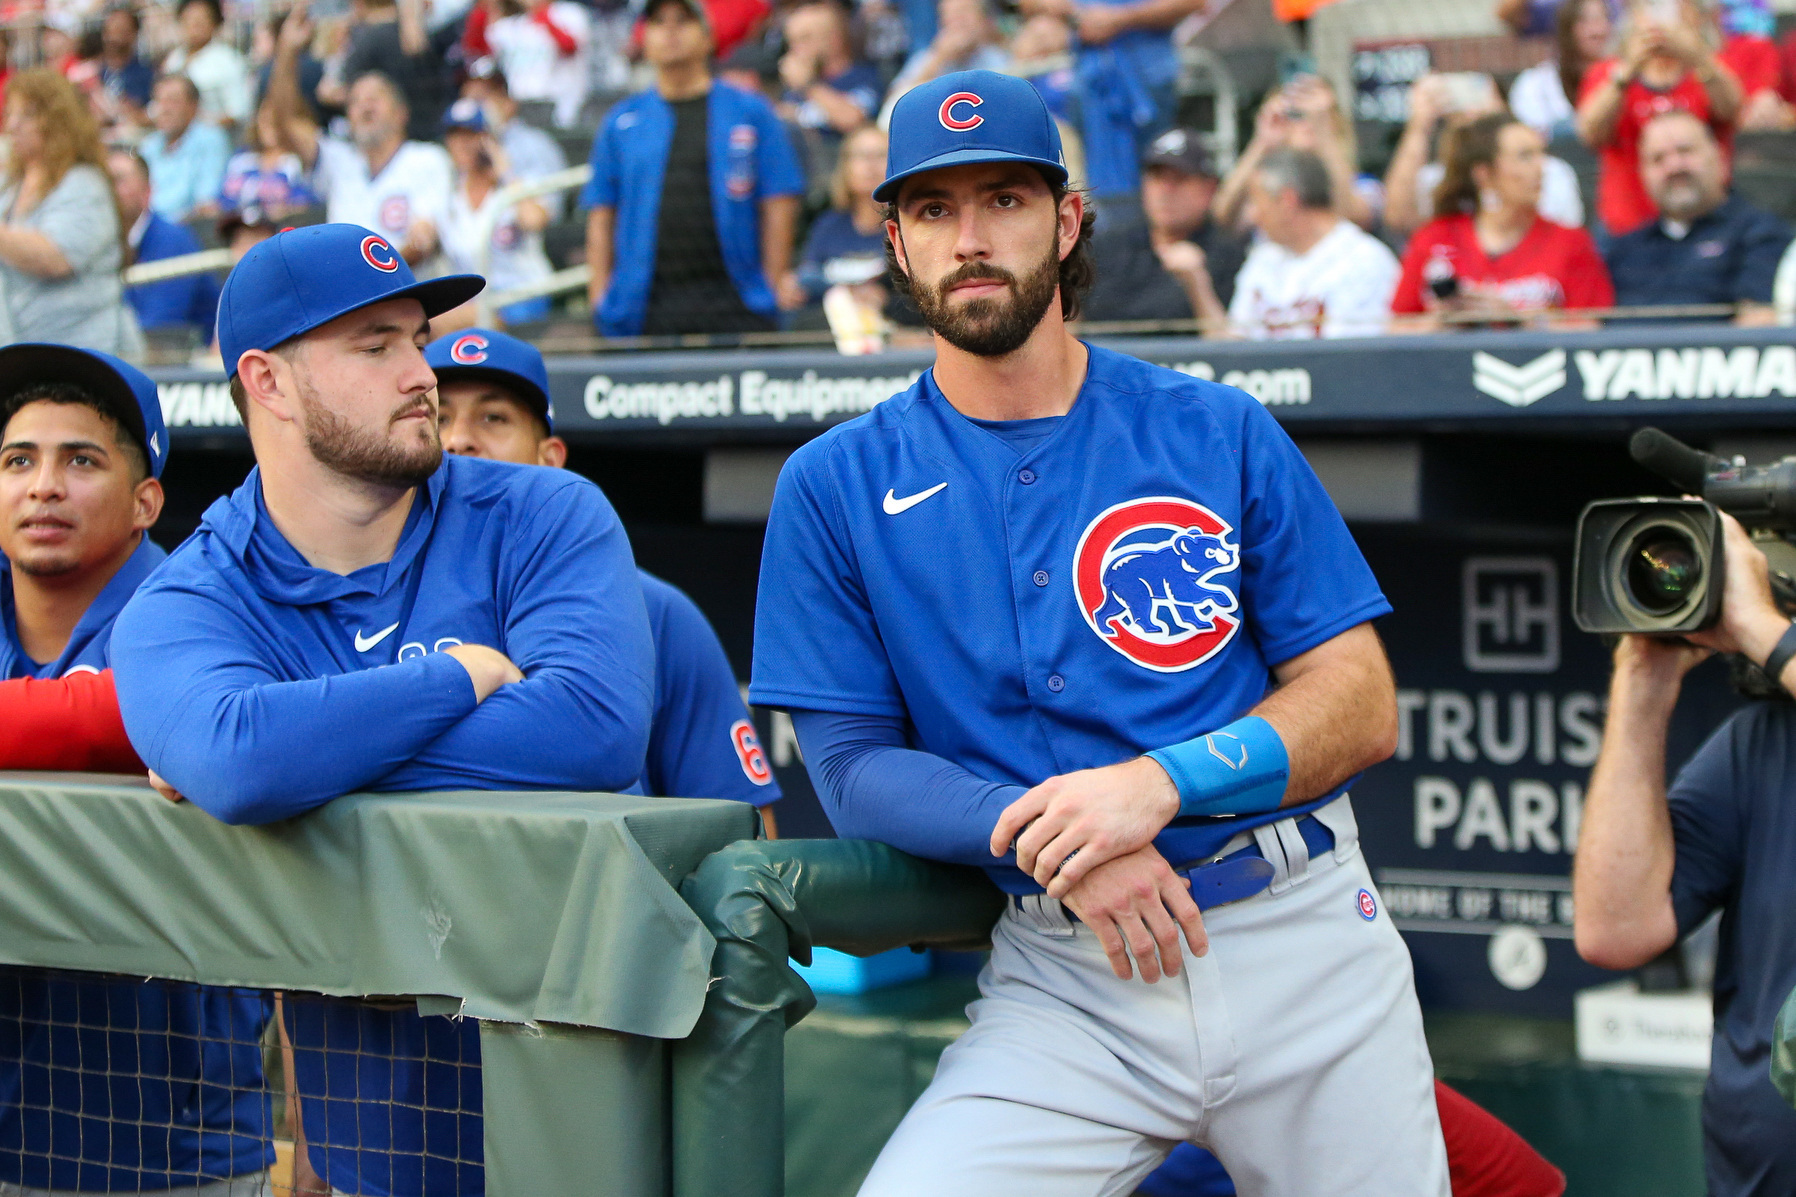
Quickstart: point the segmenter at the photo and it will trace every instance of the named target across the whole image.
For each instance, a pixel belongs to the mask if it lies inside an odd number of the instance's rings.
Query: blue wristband
[[[1163,767],[1174,782],[1181,799],[1179,817],[1233,815],[1274,811],[1282,805],[1288,781],[1289,761],[1283,741],[1267,720],[1249,715],[1211,733],[1145,754]]]

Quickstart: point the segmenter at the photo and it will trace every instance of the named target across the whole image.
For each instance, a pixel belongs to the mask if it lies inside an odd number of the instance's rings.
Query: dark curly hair
[[[1077,320],[1081,314],[1083,297],[1095,282],[1096,268],[1090,245],[1097,216],[1088,194],[1081,192],[1086,201],[1078,238],[1072,250],[1059,264],[1059,290],[1062,315],[1065,320]],[[895,292],[915,303],[915,296],[911,280],[898,262],[894,245],[888,236],[885,243],[885,252],[890,282]],[[1044,176],[1044,180],[1049,186],[1056,209],[1071,189]],[[884,205],[883,218],[894,223],[898,222],[898,208],[895,201]]]

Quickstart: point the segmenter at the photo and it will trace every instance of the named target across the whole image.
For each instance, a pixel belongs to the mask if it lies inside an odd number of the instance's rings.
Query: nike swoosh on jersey
[[[360,631],[355,634],[354,641],[355,648],[358,653],[363,653],[374,647],[385,639],[398,628],[400,623],[396,622],[369,637],[365,637]]]
[[[883,511],[889,515],[898,515],[935,495],[946,487],[948,483],[944,482],[901,499],[895,497],[894,491],[889,489],[883,501]]]

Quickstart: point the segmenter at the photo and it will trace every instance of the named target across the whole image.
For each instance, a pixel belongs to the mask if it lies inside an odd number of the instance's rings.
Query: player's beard
[[[398,418],[415,411],[425,400],[420,395],[396,407],[379,434],[358,428],[322,404],[308,380],[302,378],[299,383],[303,414],[303,430],[308,448],[319,463],[355,481],[381,486],[408,487],[418,485],[430,477],[441,464],[442,450],[440,435],[434,417],[420,423],[417,437],[394,440],[389,431]]]
[[[926,326],[958,349],[982,357],[1000,357],[1016,351],[1029,339],[1056,297],[1060,264],[1057,233],[1050,241],[1045,257],[1023,277],[986,262],[968,262],[934,285],[914,285],[914,299]],[[1005,283],[1008,289],[1008,296],[984,297],[956,304],[950,300],[951,290],[959,284],[976,279],[989,279]]]

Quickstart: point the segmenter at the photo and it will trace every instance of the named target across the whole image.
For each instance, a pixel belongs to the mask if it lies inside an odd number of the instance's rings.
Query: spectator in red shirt
[[[1600,154],[1598,215],[1610,235],[1621,235],[1650,221],[1657,213],[1640,180],[1638,164],[1639,133],[1651,118],[1669,110],[1687,110],[1708,123],[1727,155],[1731,153],[1732,131],[1745,99],[1739,79],[1721,62],[1703,35],[1701,18],[1692,0],[1677,0],[1677,19],[1665,20],[1661,2],[1639,0],[1626,23],[1621,57],[1596,64],[1586,75],[1581,91],[1577,120],[1579,136]]]
[[[1448,143],[1445,175],[1435,193],[1433,208],[1439,215],[1414,234],[1404,255],[1402,275],[1392,302],[1392,313],[1412,316],[1393,325],[1399,331],[1436,331],[1446,323],[1442,316],[1462,314],[1503,322],[1552,310],[1608,307],[1614,300],[1609,275],[1589,233],[1544,219],[1538,212],[1545,155],[1541,135],[1508,113],[1485,115],[1453,133]]]
[[[1740,80],[1745,98],[1737,124],[1742,131],[1785,130],[1796,128],[1796,110],[1780,94],[1784,81],[1784,63],[1777,44],[1771,38],[1776,24],[1767,0],[1722,0],[1715,10],[1723,45],[1718,57]]]

